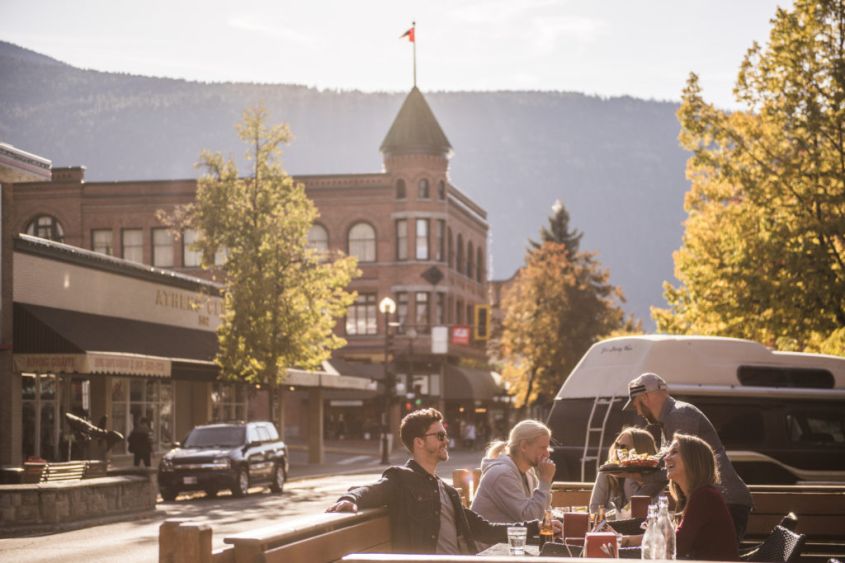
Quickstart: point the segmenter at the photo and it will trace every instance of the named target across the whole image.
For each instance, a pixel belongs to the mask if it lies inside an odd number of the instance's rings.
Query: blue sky
[[[423,90],[566,90],[606,96],[629,95],[645,98],[677,100],[689,71],[700,74],[705,97],[723,107],[735,107],[731,91],[742,56],[754,40],[765,42],[777,6],[790,7],[790,0],[419,0],[322,0],[162,1],[130,2],[123,0],[0,0],[0,38],[83,68],[208,81],[240,81],[301,84],[323,88],[405,91],[411,86],[411,45],[398,36],[417,20],[418,83]]]

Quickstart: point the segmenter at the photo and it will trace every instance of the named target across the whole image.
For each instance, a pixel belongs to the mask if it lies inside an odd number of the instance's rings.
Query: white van
[[[567,481],[593,481],[598,466],[605,461],[607,448],[623,426],[645,426],[645,421],[634,413],[621,410],[627,399],[627,382],[643,372],[655,372],[667,381],[672,396],[695,405],[706,414],[718,432],[738,472],[747,483],[788,484],[802,482],[845,482],[845,357],[773,351],[753,341],[716,337],[653,335],[610,339],[593,345],[573,370],[557,394],[547,422],[552,431],[555,444],[553,456],[558,468],[555,479]]]

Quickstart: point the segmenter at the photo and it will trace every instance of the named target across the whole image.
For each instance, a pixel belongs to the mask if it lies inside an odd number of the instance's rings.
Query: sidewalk
[[[337,475],[368,473],[380,474],[387,466],[380,463],[380,452],[378,440],[325,440],[325,462],[321,464],[309,464],[307,448],[304,442],[290,439],[287,443],[290,453],[290,464],[289,481],[297,481]],[[450,450],[450,459],[439,466],[438,474],[451,482],[451,470],[459,468],[479,467],[483,451]],[[400,465],[405,463],[411,455],[401,446],[390,453],[390,465]]]

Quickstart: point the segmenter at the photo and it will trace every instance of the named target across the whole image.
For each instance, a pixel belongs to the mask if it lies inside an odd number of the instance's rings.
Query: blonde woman
[[[616,476],[600,472],[597,476],[589,503],[591,512],[598,512],[600,508],[608,509],[613,507],[620,509],[627,504],[632,496],[637,495],[653,496],[662,490],[666,483],[662,476],[648,477],[640,481],[620,475]],[[656,454],[656,445],[653,437],[648,431],[634,427],[629,427],[623,429],[609,447],[607,463],[618,463],[617,449],[634,450],[638,453]]]
[[[551,432],[547,426],[537,420],[524,420],[513,427],[507,441],[494,442],[488,448],[481,465],[482,476],[471,508],[490,522],[510,522],[542,518],[544,510],[550,506],[551,496],[551,486],[555,472],[555,464],[549,459]]]
[[[676,511],[682,515],[676,530],[676,541],[677,559],[738,561],[738,543],[734,525],[730,512],[719,488],[720,478],[713,449],[707,442],[695,436],[676,433],[664,459],[669,483],[670,493],[676,501]],[[623,536],[623,545],[640,545],[643,536]]]

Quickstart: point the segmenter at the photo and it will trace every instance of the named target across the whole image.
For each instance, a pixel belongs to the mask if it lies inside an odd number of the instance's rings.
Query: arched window
[[[451,228],[447,228],[447,264],[449,268],[454,268],[454,251],[453,238]]]
[[[473,270],[474,260],[474,247],[471,241],[468,241],[467,245],[466,268],[466,275],[471,279],[473,278],[474,268]]]
[[[26,234],[58,242],[63,242],[64,236],[63,229],[60,223],[55,217],[48,215],[41,215],[34,218],[27,227]]]
[[[463,239],[462,234],[458,233],[456,240],[456,264],[455,269],[460,273],[464,273],[464,250]]]
[[[404,199],[407,197],[406,188],[406,182],[402,179],[398,179],[396,183],[396,199]]]
[[[446,199],[446,188],[445,181],[441,180],[440,180],[438,184],[438,199],[442,201]]]
[[[424,179],[419,180],[418,187],[418,199],[430,199],[430,187],[428,179],[422,178]]]
[[[357,258],[359,262],[374,262],[376,258],[376,243],[375,230],[371,225],[362,222],[353,225],[349,232],[348,245],[349,255]]]
[[[308,242],[308,246],[312,249],[319,252],[328,252],[328,232],[322,225],[314,223],[310,229],[307,236]]]
[[[476,280],[480,283],[484,281],[485,274],[484,257],[483,252],[481,247],[478,247],[476,251]]]

